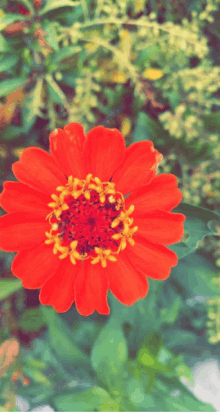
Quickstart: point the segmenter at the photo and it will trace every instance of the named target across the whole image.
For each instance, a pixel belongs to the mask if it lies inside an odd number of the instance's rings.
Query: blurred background
[[[120,129],[128,145],[139,140],[152,140],[156,148],[164,156],[157,173],[172,173],[177,176],[184,202],[220,213],[220,24],[220,0],[1,0],[0,19],[0,191],[5,180],[16,181],[11,170],[12,163],[18,160],[25,147],[34,146],[49,150],[49,132],[72,122],[81,122],[86,132],[97,125]],[[197,269],[187,269],[187,275],[180,278],[173,276],[162,286],[152,284],[150,296],[146,304],[138,303],[131,309],[119,307],[112,296],[110,302],[113,308],[111,320],[112,329],[120,312],[122,334],[115,338],[119,346],[126,340],[128,354],[123,365],[125,388],[118,387],[106,365],[104,371],[96,368],[95,355],[98,345],[105,341],[107,317],[95,314],[85,319],[77,313],[74,305],[66,314],[56,315],[47,308],[41,308],[39,302],[39,290],[25,290],[9,270],[15,254],[0,251],[0,411],[23,411],[45,405],[56,410],[168,410],[203,411],[220,410],[220,373],[219,366],[220,342],[220,223],[215,223],[215,235],[207,236],[200,241],[196,253],[190,256]],[[151,357],[151,366],[142,359],[142,352]],[[57,339],[62,328],[63,341]],[[187,242],[187,231],[183,240]],[[88,395],[80,395],[85,390]],[[92,363],[87,362],[90,355]],[[197,365],[204,362],[203,367]]]

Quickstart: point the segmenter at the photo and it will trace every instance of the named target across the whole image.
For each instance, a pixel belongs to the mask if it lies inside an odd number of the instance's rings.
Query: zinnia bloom
[[[74,301],[79,314],[87,316],[96,311],[101,314],[109,314],[107,296],[108,288],[120,302],[126,305],[133,305],[138,299],[146,297],[149,287],[147,279],[164,280],[168,278],[172,267],[177,265],[178,259],[175,253],[165,246],[178,242],[184,234],[184,215],[170,211],[180,203],[182,196],[181,192],[177,187],[177,178],[171,174],[156,175],[157,167],[163,156],[155,150],[151,141],[143,141],[132,144],[126,149],[124,139],[120,131],[99,126],[94,128],[84,135],[83,127],[77,123],[71,123],[62,129],[56,129],[50,135],[50,154],[37,147],[28,148],[23,151],[19,161],[15,162],[12,167],[14,175],[20,182],[5,182],[3,191],[0,196],[0,205],[8,213],[0,218],[0,248],[5,251],[18,252],[12,263],[12,273],[22,281],[22,285],[28,289],[40,288],[40,304],[52,305],[58,313],[68,311]]]

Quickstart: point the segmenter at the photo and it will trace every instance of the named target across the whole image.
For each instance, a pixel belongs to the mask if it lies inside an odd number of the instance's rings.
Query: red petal
[[[14,163],[12,167],[13,172],[17,179],[26,184],[34,189],[46,194],[51,195],[55,190],[58,186],[65,185],[67,181],[64,175],[61,171],[53,158],[50,154],[43,150],[35,147],[24,149],[24,150],[19,161]]]
[[[30,289],[34,289],[41,288],[47,281],[58,269],[62,262],[57,256],[53,254],[53,247],[50,245],[41,244],[31,249],[22,251],[17,254],[12,263],[12,273],[17,277],[22,280],[22,284],[24,288]]]
[[[149,185],[145,185],[134,191],[125,199],[126,210],[132,203],[135,207],[132,217],[138,216],[142,214],[150,211],[159,210],[170,211],[179,204],[182,198],[182,192],[177,188],[178,182],[176,176],[169,174],[161,174],[152,179]]]
[[[117,168],[123,160],[125,151],[125,142],[123,137],[119,130],[115,129],[109,129],[102,126],[97,126],[88,132],[85,143],[84,150],[84,162],[88,173],[92,173],[94,176],[98,177],[103,181],[107,181],[110,179]]]
[[[135,226],[138,226],[138,234],[153,243],[157,244],[166,245],[170,245],[180,241],[184,234],[184,227],[183,223],[186,218],[183,214],[166,212],[158,210],[150,213],[146,213],[140,216],[134,218],[134,222]]]
[[[52,305],[55,309],[59,313],[68,311],[74,301],[74,284],[76,276],[78,272],[81,267],[81,262],[78,261],[76,265],[73,265],[68,257],[62,261],[62,264],[56,272],[43,286],[40,292],[39,297],[41,304]]]
[[[45,231],[48,231],[50,227],[49,223],[45,219],[45,213],[35,213],[15,212],[0,217],[0,248],[5,251],[11,251],[9,252],[17,251],[30,248],[41,243],[46,240]]]
[[[0,204],[3,209],[8,212],[13,212],[20,211],[31,212],[44,211],[46,215],[48,214],[51,209],[47,206],[51,201],[51,197],[47,195],[41,193],[33,189],[22,183],[18,182],[6,181],[3,185],[4,189],[0,196]]]
[[[85,172],[82,160],[82,148],[84,143],[85,137],[84,133],[83,128],[80,124],[76,123],[70,123],[68,126],[64,127],[64,130],[60,129],[55,129],[50,135],[50,150],[54,158],[63,172],[67,177],[72,175],[74,177],[80,178],[85,178]]]
[[[148,293],[149,285],[146,278],[142,273],[138,272],[134,266],[128,260],[126,255],[123,250],[117,257],[117,262],[108,261],[106,270],[108,275],[109,281],[109,288],[115,297],[122,303],[126,305],[132,305],[138,300],[145,297]]]
[[[98,313],[107,315],[110,311],[107,301],[108,281],[105,270],[98,264],[92,265],[90,261],[86,260],[82,265],[81,269],[78,273],[75,283],[75,299],[76,307],[79,313],[84,316],[87,316],[92,314],[96,309]]]
[[[128,148],[126,148],[124,161],[121,165],[117,170],[113,176],[113,180],[116,184],[117,191],[122,192],[124,195],[145,184],[148,184],[156,174],[157,164],[161,161],[163,156],[156,150],[155,150],[151,141],[142,141],[131,144]]]
[[[126,248],[124,251],[128,259],[136,269],[146,276],[153,279],[158,280],[164,280],[168,278],[170,274],[172,267],[176,266],[178,262],[178,258],[176,254],[172,251],[164,246],[160,245],[155,245],[138,235],[134,235],[135,245],[131,246],[128,242]]]
[[[72,122],[64,127],[64,129],[63,129],[68,136],[71,141],[74,142],[74,145],[77,146],[80,152],[81,153],[82,153],[84,144],[85,142],[85,138],[84,129],[82,125],[78,123],[74,122]]]

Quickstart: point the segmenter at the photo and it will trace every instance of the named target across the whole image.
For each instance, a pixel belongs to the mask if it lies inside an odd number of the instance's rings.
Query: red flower
[[[32,147],[24,150],[19,161],[14,163],[12,169],[19,182],[5,182],[3,191],[0,196],[0,204],[8,214],[0,217],[0,248],[5,251],[18,252],[12,264],[12,273],[21,280],[24,287],[30,289],[40,288],[40,303],[52,306],[59,312],[66,312],[74,302],[79,313],[86,316],[91,314],[96,310],[101,314],[109,314],[107,296],[108,288],[120,302],[126,305],[131,305],[148,294],[147,277],[157,280],[168,279],[172,267],[177,265],[178,259],[175,253],[165,246],[180,241],[184,233],[184,215],[170,211],[181,202],[182,195],[177,186],[177,178],[171,174],[163,174],[156,176],[157,166],[163,156],[155,150],[151,141],[143,141],[132,144],[126,149],[124,138],[117,129],[108,129],[102,126],[94,127],[85,137],[82,125],[75,123],[71,123],[62,129],[57,129],[50,134],[50,154],[40,148]]]

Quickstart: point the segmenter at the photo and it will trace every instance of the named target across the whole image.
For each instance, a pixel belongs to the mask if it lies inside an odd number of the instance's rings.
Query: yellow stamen
[[[83,261],[90,258],[92,264],[100,263],[104,269],[107,265],[107,261],[118,261],[114,255],[125,249],[127,240],[132,245],[136,244],[132,236],[138,229],[138,227],[131,228],[134,219],[129,216],[134,210],[133,204],[125,211],[125,203],[123,194],[115,191],[115,183],[111,182],[102,182],[98,177],[94,177],[89,173],[83,181],[72,176],[68,176],[68,183],[64,186],[58,186],[57,191],[61,194],[51,194],[52,201],[47,205],[54,210],[47,215],[46,219],[48,219],[51,226],[50,232],[45,233],[46,237],[45,244],[54,244],[52,253],[57,254],[59,251],[59,259],[65,259],[68,255],[72,264],[76,264],[77,259]],[[94,250],[97,256],[93,257],[92,255],[85,252],[81,254],[77,250],[83,250],[79,244],[81,240],[74,240],[67,246],[62,246],[63,233],[65,233],[65,221],[62,223],[62,213],[70,208],[70,213],[66,216],[71,216],[73,206],[66,204],[70,202],[65,198],[71,196],[76,200],[81,196],[85,196],[83,202],[91,200],[91,190],[96,191],[99,197],[100,205],[104,207],[106,200],[111,204],[115,204],[112,210],[119,211],[117,217],[111,222],[111,227],[116,228],[122,222],[123,226],[118,229],[119,233],[115,233],[112,237],[117,243],[118,249],[114,251],[97,247]],[[72,230],[70,225],[70,231],[73,240],[76,232]],[[58,222],[54,222],[54,217],[56,217]],[[76,203],[76,208],[78,207],[78,203]],[[59,232],[55,234],[52,232]]]
[[[101,261],[101,264],[104,269],[107,265],[107,260],[113,261],[117,261],[116,257],[111,255],[112,251],[108,249],[106,250],[100,249],[102,248],[95,247],[95,252],[96,252],[98,256],[94,258],[92,258],[91,264],[95,264]]]

